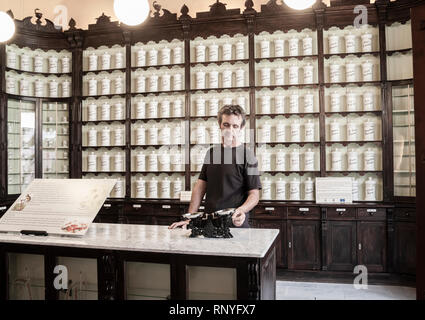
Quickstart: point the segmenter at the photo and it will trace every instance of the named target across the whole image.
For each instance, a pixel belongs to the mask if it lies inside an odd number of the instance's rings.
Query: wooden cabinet
[[[400,208],[395,210],[394,219],[394,246],[392,255],[393,257],[394,272],[405,274],[416,274],[416,235],[417,237],[416,228],[416,214],[414,208]]]
[[[288,260],[288,269],[311,270],[318,270],[320,267],[320,221],[310,220],[287,220],[287,238]]]
[[[358,264],[365,265],[369,272],[384,272],[386,267],[386,221],[380,221],[372,222],[368,221],[357,222],[357,240]]]
[[[356,243],[356,221],[330,221],[327,223],[326,242],[326,253],[327,269],[334,271],[352,271],[357,262]]]

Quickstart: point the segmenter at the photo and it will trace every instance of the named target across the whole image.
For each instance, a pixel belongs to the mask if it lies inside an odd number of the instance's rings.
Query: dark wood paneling
[[[382,272],[386,271],[386,222],[377,222],[361,221],[357,223],[357,239],[358,245],[357,249],[358,257],[358,263],[364,265],[368,268],[368,272]]]
[[[320,221],[298,220],[288,220],[287,224],[288,252],[288,269],[313,270],[318,270],[320,267]]]
[[[416,227],[415,223],[407,222],[394,222],[394,238],[395,240],[393,256],[394,271],[398,273],[409,274],[416,274]]]
[[[327,270],[338,271],[353,271],[354,266],[357,264],[356,243],[356,222],[352,221],[329,221],[327,225]]]

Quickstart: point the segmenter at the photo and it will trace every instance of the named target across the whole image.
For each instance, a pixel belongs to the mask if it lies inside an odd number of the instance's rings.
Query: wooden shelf
[[[169,64],[163,65],[145,66],[133,66],[131,67],[131,71],[143,70],[147,70],[151,68],[158,70],[165,67],[169,69],[173,68],[174,67],[179,67],[184,68],[185,66],[185,64],[183,63],[179,64]]]
[[[120,120],[107,120],[89,121],[81,121],[82,125],[87,125],[91,124],[98,125],[102,123],[111,124],[118,124],[116,123],[125,124],[126,122],[125,118]]]
[[[278,116],[284,116],[285,118],[289,118],[293,116],[298,116],[302,118],[305,116],[310,116],[319,117],[320,113],[318,112],[314,112],[312,113],[293,113],[275,114],[256,114],[255,118],[260,119],[266,117],[271,117],[272,119]]]
[[[189,91],[192,93],[202,92],[205,93],[213,92],[214,91],[220,93],[226,90],[232,92],[236,92],[242,90],[247,90],[251,87],[247,86],[245,87],[238,87],[220,88],[215,88],[197,89],[190,89]]]
[[[124,98],[126,98],[126,94],[124,93],[120,94],[116,94],[102,95],[96,95],[92,96],[86,95],[88,96],[83,96],[83,100],[88,100],[88,98],[92,98],[96,100],[97,100],[101,98],[106,98],[111,99],[115,97]]]
[[[42,72],[26,71],[18,69],[10,68],[11,67],[6,67],[5,70],[7,72],[15,72],[19,74],[25,74],[36,75],[45,77],[54,76],[60,77],[65,75],[70,77],[72,76],[72,72],[68,73],[54,73]]]
[[[152,174],[158,175],[163,174],[172,175],[177,174],[184,175],[185,173],[185,171],[161,171],[157,170],[159,171],[131,171],[131,174],[132,176],[140,174],[145,174],[143,175]]]
[[[339,57],[344,58],[348,56],[353,55],[360,58],[361,57],[367,55],[371,55],[379,57],[380,53],[379,51],[373,51],[371,52],[364,52],[346,53],[342,53],[332,54],[328,53],[324,54],[324,58],[327,59],[331,58],[331,57],[335,56]]]
[[[146,96],[151,95],[157,96],[165,94],[173,95],[176,94],[182,94],[186,93],[186,90],[175,90],[173,91],[162,91],[144,92],[132,92],[131,95],[132,97],[136,97],[138,95]]]
[[[301,61],[307,59],[318,59],[318,55],[300,55],[296,56],[291,56],[275,57],[277,56],[267,58],[263,58],[257,57],[254,59],[256,63],[258,63],[262,61],[268,61],[272,62],[276,60],[282,60],[286,62],[292,59],[295,59]]]
[[[330,87],[335,85],[344,87],[352,85],[355,85],[361,87],[367,85],[372,85],[376,86],[381,85],[382,81],[359,81],[357,82],[347,82],[329,83],[325,83],[326,88],[330,88]]]
[[[358,144],[362,146],[363,145],[368,143],[381,144],[384,142],[381,140],[374,140],[372,141],[326,141],[326,145],[329,146],[335,144],[341,144],[345,146],[349,144]]]
[[[119,72],[124,73],[126,72],[126,68],[120,68],[116,69],[106,69],[91,71],[83,71],[83,76],[86,76],[92,73],[96,75],[97,75],[104,72],[110,74],[111,74],[116,71],[121,71]]]
[[[268,145],[273,147],[279,145],[285,145],[283,146],[288,147],[291,145],[297,145],[302,146],[309,145],[320,146],[320,142],[316,141],[314,142],[256,142],[257,147],[258,149],[258,145]]]
[[[216,61],[198,62],[191,62],[190,65],[191,67],[195,67],[200,65],[205,66],[215,64],[219,66],[224,64],[227,63],[233,65],[241,62],[245,64],[249,63],[249,59],[242,59],[240,60],[224,60]]]
[[[94,174],[96,176],[97,176],[101,174],[106,174],[110,176],[115,175],[119,175],[123,176],[127,173],[126,172],[122,172],[106,171],[98,171],[94,172],[90,171],[83,171],[82,173],[83,175]]]
[[[183,120],[187,119],[183,116],[184,117],[171,117],[157,118],[153,118],[135,119],[131,119],[131,123],[133,124],[139,121],[146,122],[152,121],[153,120],[159,122],[163,120],[173,121],[178,120]]]
[[[284,85],[277,85],[265,86],[261,86],[259,85],[255,86],[256,91],[258,91],[262,89],[269,89],[273,91],[274,90],[278,88],[287,89],[293,88],[302,89],[318,89],[319,87],[318,83],[314,83],[312,84],[302,84]]]
[[[341,115],[345,117],[348,115],[353,114],[359,115],[361,116],[369,114],[379,115],[378,116],[382,115],[382,111],[378,110],[374,110],[376,111],[353,111],[335,112],[327,112],[325,113],[327,117],[330,117],[334,115]]]
[[[95,149],[93,150],[108,149],[106,150],[119,149],[124,150],[125,148],[125,146],[94,146],[96,147],[90,146],[82,146],[82,150]]]

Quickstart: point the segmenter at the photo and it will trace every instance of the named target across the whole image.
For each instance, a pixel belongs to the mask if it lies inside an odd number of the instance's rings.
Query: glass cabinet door
[[[10,99],[8,102],[8,194],[19,194],[24,191],[27,186],[35,177],[35,127],[36,103],[31,101],[16,100]]]
[[[69,177],[69,162],[68,158],[69,140],[69,116],[68,106],[66,103],[48,102],[42,104],[42,135],[43,157],[43,178],[65,179]]]
[[[415,138],[414,115],[414,104],[413,85],[405,85],[403,86],[393,86],[392,91],[393,113],[393,130],[394,152],[394,196],[416,197],[416,180],[415,157]]]

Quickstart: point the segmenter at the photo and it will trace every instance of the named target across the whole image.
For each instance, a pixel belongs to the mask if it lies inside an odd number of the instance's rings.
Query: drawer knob
[[[341,216],[345,213],[342,211],[340,211],[339,214]]]
[[[374,214],[374,212],[369,212],[370,216],[373,216]]]
[[[406,217],[410,216],[409,212],[406,212],[405,216],[408,216]]]

